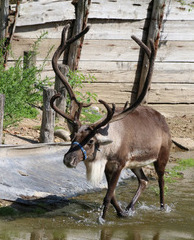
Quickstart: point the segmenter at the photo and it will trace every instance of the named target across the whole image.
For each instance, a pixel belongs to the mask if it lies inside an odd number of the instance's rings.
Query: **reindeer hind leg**
[[[157,161],[155,162],[154,163],[155,170],[158,176],[158,181],[160,193],[160,208],[163,209],[164,209],[164,176],[165,168],[169,158],[169,151],[164,150],[166,149],[161,149],[161,150],[158,157]]]
[[[134,206],[142,192],[144,191],[147,185],[148,181],[148,180],[143,171],[142,168],[139,168],[135,169],[131,169],[132,171],[136,176],[138,180],[139,184],[138,188],[132,200],[128,206],[127,206],[126,210],[128,211],[129,209],[133,210]]]

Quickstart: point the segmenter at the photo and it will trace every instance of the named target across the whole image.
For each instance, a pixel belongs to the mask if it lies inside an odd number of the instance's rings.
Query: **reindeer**
[[[160,207],[164,210],[164,177],[165,167],[168,161],[171,143],[171,139],[168,126],[163,116],[158,112],[148,106],[140,106],[147,92],[152,74],[156,51],[153,43],[150,39],[150,49],[141,41],[134,36],[132,38],[143,50],[148,57],[149,61],[149,66],[144,86],[142,92],[134,103],[128,107],[126,106],[122,109],[116,109],[113,103],[111,107],[104,101],[99,99],[99,103],[103,105],[107,111],[107,115],[93,124],[82,125],[79,119],[82,107],[89,107],[86,104],[78,102],[72,89],[58,67],[57,61],[62,53],[68,48],[70,44],[84,35],[90,29],[87,27],[79,34],[67,40],[66,36],[69,26],[66,26],[63,31],[60,45],[54,54],[52,61],[53,69],[63,83],[70,96],[71,102],[70,114],[67,114],[56,107],[54,103],[56,99],[60,97],[60,93],[58,93],[51,98],[51,107],[68,121],[71,127],[71,144],[70,148],[64,157],[63,161],[66,166],[70,168],[75,168],[79,162],[84,161],[86,167],[87,179],[94,184],[100,181],[105,173],[108,186],[107,192],[103,201],[102,220],[104,221],[106,216],[107,210],[111,202],[119,217],[126,217],[127,211],[132,210],[139,197],[148,184],[148,180],[141,168],[147,165],[153,163],[157,174],[160,192]],[[115,190],[121,171],[125,168],[130,168],[137,178],[139,183],[138,188],[132,200],[126,208],[126,210],[122,210],[117,201],[115,195]]]

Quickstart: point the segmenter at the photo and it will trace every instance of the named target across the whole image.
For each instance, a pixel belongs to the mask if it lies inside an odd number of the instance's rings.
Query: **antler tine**
[[[124,111],[127,107],[129,103],[129,101],[126,101],[125,105],[124,105],[123,109]]]
[[[63,117],[67,119],[72,122],[74,122],[74,119],[71,115],[67,114],[59,109],[59,108],[55,106],[57,105],[54,105],[55,100],[61,97],[61,93],[58,93],[53,96],[52,97],[50,101],[50,104],[53,109],[59,114]]]
[[[135,36],[133,34],[131,37],[141,48],[143,48],[144,51],[147,55],[149,59],[151,55],[151,52],[149,48],[139,39]]]
[[[79,118],[78,120],[76,116],[75,119],[73,116],[64,112],[57,107],[56,106],[54,103],[56,100],[57,99],[61,97],[61,93],[58,93],[53,96],[52,97],[50,101],[50,104],[54,111],[55,111],[63,117],[69,121],[75,126],[73,127],[80,125]]]
[[[147,92],[149,85],[150,80],[152,76],[154,63],[156,54],[156,52],[153,41],[150,38],[150,41],[149,39],[151,51],[141,40],[140,41],[137,37],[133,36],[132,35],[132,39],[137,42],[138,45],[143,48],[144,51],[147,55],[149,59],[149,67],[144,86],[141,93],[138,98],[132,105],[121,112],[112,117],[112,118],[110,121],[110,123],[116,121],[117,121],[125,117],[126,116],[136,108],[140,105],[144,98]]]
[[[107,125],[105,124],[109,123],[113,116],[115,111],[115,104],[112,104],[112,108],[104,101],[103,100],[99,100],[99,103],[103,104],[107,111],[107,115],[98,121],[93,124],[90,125],[90,127],[94,132],[98,130],[96,129],[102,128],[100,127]]]

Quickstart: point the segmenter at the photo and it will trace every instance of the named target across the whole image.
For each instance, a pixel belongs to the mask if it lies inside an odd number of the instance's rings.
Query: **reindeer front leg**
[[[106,215],[106,213],[108,209],[110,202],[111,202],[117,211],[117,213],[122,211],[117,202],[114,195],[114,192],[119,178],[122,168],[120,165],[115,171],[111,172],[110,170],[106,169],[105,171],[107,178],[108,185],[108,189],[105,197],[103,203],[104,208],[103,209],[102,219],[105,219]]]
[[[111,203],[115,209],[117,213],[118,216],[121,217],[125,217],[126,215],[124,211],[122,210],[117,201],[115,196],[115,192],[114,190],[113,195],[111,201]],[[105,173],[107,182],[108,183],[108,187],[109,189],[111,179],[112,177],[112,171],[108,170],[110,169],[105,169]]]

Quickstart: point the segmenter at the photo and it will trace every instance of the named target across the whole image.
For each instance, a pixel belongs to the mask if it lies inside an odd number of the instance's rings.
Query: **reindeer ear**
[[[113,141],[106,136],[100,135],[102,134],[97,134],[96,137],[99,145],[107,145],[112,143]]]

